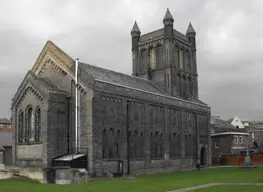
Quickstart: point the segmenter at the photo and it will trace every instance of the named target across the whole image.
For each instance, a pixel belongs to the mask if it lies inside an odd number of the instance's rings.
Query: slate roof
[[[163,28],[161,29],[160,29],[147,33],[140,36],[140,42],[146,41],[152,39],[153,37],[153,39],[164,35],[164,28]]]
[[[195,33],[195,31],[190,21],[189,24],[186,34],[187,33]]]
[[[12,146],[12,133],[8,132],[0,132],[0,147],[7,146]]]
[[[234,126],[230,123],[227,121],[220,119],[212,117],[211,118],[211,124],[214,124],[216,128],[217,127],[226,128],[232,129],[236,129],[235,126]]]
[[[168,7],[163,20],[174,20],[172,15],[169,10],[169,9]]]
[[[106,69],[95,66],[88,64],[83,63],[79,62],[79,67],[86,71],[84,73],[96,80],[100,81],[104,81],[126,87],[128,87],[141,90],[164,95],[168,95],[166,93],[158,87],[152,82],[148,80],[138,77],[130,75],[124,74]]]
[[[46,88],[55,89],[59,89],[55,83],[48,77],[43,77],[34,75],[34,76],[38,82]]]
[[[136,32],[140,32],[140,30],[138,26],[136,20],[134,24],[134,25],[131,31],[131,33]]]
[[[160,29],[159,29],[155,31],[150,32],[146,34],[140,36],[140,42],[143,42],[148,40],[153,39],[160,37],[164,35],[164,28]],[[174,33],[175,37],[179,37],[179,38],[184,40],[187,41],[188,41],[188,39],[185,35],[174,29]]]
[[[1,119],[0,117],[0,124],[11,124],[11,121],[5,118]]]

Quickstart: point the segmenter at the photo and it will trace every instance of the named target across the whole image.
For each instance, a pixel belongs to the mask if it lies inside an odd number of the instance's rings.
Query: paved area
[[[209,183],[207,184],[200,185],[198,186],[194,186],[186,188],[177,189],[172,191],[168,191],[171,192],[188,192],[190,191],[199,189],[204,188],[211,187],[219,185],[248,185],[259,186],[263,186],[263,183]]]

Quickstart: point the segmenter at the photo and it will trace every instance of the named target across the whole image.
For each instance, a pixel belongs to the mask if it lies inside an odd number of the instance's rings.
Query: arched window
[[[150,68],[153,69],[157,68],[156,67],[156,57],[154,48],[150,48],[149,51],[149,63],[150,61],[149,65],[150,63]]]
[[[186,88],[185,92],[188,94],[190,94],[190,89],[189,80],[187,80],[189,79],[185,80],[185,88]]]
[[[188,69],[191,70],[192,69],[191,62],[191,54],[189,53],[192,53],[188,51],[187,54],[188,65]]]
[[[188,157],[188,138],[186,134],[185,137],[185,156]]]
[[[155,154],[154,155],[155,150],[155,146],[153,133],[151,133],[150,136],[150,158],[154,158]]]
[[[188,78],[189,92],[190,95],[193,95],[192,84],[191,80],[192,79]]]
[[[35,141],[38,141],[36,142],[40,141],[41,124],[41,110],[38,106],[35,111]]]
[[[140,144],[139,148],[140,152],[139,154],[139,157],[142,158],[144,157],[144,136],[143,132],[141,132],[140,137],[140,141],[139,146]]]
[[[34,127],[34,123],[32,122],[33,118],[33,111],[31,106],[29,106],[28,108],[27,106],[26,115],[26,121],[25,136],[25,142],[28,142],[33,140],[34,138],[34,131],[35,133]]]
[[[186,88],[185,89],[186,83],[186,79],[184,75],[181,79],[181,97],[184,98],[185,98],[185,94]]]
[[[181,75],[177,74],[176,79],[176,96],[180,96],[180,94],[181,90],[180,92],[181,86],[181,81],[180,83],[181,79],[180,81],[180,76]]]
[[[174,50],[174,60],[173,58],[175,65],[175,67],[177,68],[181,67],[180,66],[179,62],[180,64],[179,57],[179,50],[178,45],[175,45]]]
[[[121,134],[119,130],[117,132],[116,144],[117,158],[120,158],[120,143],[119,145]]]
[[[102,153],[103,159],[108,159],[108,154],[107,151],[108,153],[107,140],[107,131],[104,129],[102,132]]]
[[[116,158],[117,154],[116,146],[116,142],[115,133],[113,129],[111,128],[109,131],[107,139],[107,143],[109,148],[109,159],[113,159]]]
[[[162,44],[158,44],[156,47],[156,66],[157,68],[162,67],[163,61],[163,48]]]
[[[139,70],[139,72],[146,72],[147,68],[147,53],[146,49],[142,49],[144,50],[141,50],[140,55]]]
[[[176,141],[177,148],[176,152],[176,156],[179,157],[181,156],[181,140],[180,142],[181,139],[180,134],[177,134]]]
[[[129,152],[128,150],[129,158],[132,159],[134,158],[134,140],[133,135],[131,131],[129,131],[128,136],[129,139],[128,142],[129,143],[128,148]]]
[[[188,69],[189,66],[189,62],[188,57],[189,59],[189,54],[188,50],[185,51],[184,60],[184,64],[186,69]]]
[[[139,150],[137,150],[141,147],[139,145],[138,131],[136,130],[135,129],[133,138],[134,140],[134,158],[138,158],[139,156]]]
[[[20,111],[19,116],[18,120],[19,119],[18,129],[19,127],[18,132],[18,141],[19,143],[23,143],[24,133],[23,135],[24,131],[24,115],[23,111]]]
[[[183,71],[184,67],[184,53],[182,49],[180,49],[179,54],[179,63],[180,69],[182,69]]]
[[[164,152],[164,147],[163,134],[160,134],[159,139],[159,143],[158,141],[159,147],[158,156],[159,158],[163,158]]]

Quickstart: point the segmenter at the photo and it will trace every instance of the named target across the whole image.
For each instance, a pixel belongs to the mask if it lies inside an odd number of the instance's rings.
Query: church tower
[[[162,89],[169,95],[182,98],[187,100],[198,99],[198,81],[196,57],[196,33],[191,23],[190,22],[185,35],[174,29],[174,19],[168,8],[163,19],[163,23],[164,27],[162,29],[156,30],[146,34],[141,35],[141,32],[136,22],[135,22],[131,31],[132,41],[132,49],[133,71],[132,75],[141,77],[152,81]]]

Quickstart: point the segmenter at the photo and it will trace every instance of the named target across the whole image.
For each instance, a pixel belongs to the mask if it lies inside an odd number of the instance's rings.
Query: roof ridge
[[[158,85],[155,84],[151,81],[147,79],[145,79],[141,77],[136,76],[127,74],[125,73],[120,72],[111,70],[112,69],[108,69],[93,65],[81,62],[78,63],[82,64],[87,65],[97,68],[101,69],[105,71],[109,71],[114,73],[123,75],[128,76],[134,78],[141,79],[141,80],[153,83],[156,87]],[[159,86],[158,88],[160,89]]]
[[[146,33],[140,36],[143,36],[153,33],[157,31],[159,31],[165,28],[160,28],[162,29],[159,29]]]

